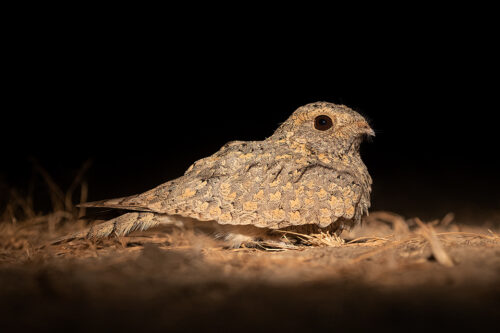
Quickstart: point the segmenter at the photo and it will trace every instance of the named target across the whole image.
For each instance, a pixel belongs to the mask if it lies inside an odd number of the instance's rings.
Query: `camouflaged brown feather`
[[[246,142],[240,141],[229,142],[213,155],[197,161],[180,177],[139,195],[85,204],[86,207],[108,207],[139,211],[144,213],[128,213],[128,218],[121,217],[129,224],[124,228],[118,221],[113,222],[114,227],[106,227],[107,232],[96,233],[101,236],[113,233],[125,234],[133,230],[146,228],[156,224],[151,222],[169,216],[183,216],[202,221],[215,221],[220,224],[247,225],[263,228],[289,230],[295,226],[313,225],[335,231],[350,227],[359,222],[370,206],[371,178],[359,154],[359,147],[365,135],[374,135],[373,131],[362,116],[346,106],[323,102],[317,102],[300,107],[267,140]],[[139,216],[146,217],[147,222],[141,222]]]

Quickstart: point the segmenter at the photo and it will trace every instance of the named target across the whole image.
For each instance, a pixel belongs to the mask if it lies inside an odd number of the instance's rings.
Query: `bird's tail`
[[[96,239],[103,238],[111,235],[124,236],[136,230],[142,231],[163,223],[167,224],[172,223],[169,216],[165,215],[143,212],[133,212],[124,214],[106,222],[93,226],[85,230],[63,237],[51,242],[51,244],[57,244],[63,242],[81,238]]]

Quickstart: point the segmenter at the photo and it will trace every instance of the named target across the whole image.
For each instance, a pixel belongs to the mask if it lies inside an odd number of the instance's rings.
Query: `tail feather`
[[[137,202],[137,200],[133,200],[137,198],[136,194],[133,196],[96,201],[78,204],[77,207],[84,208],[109,208],[122,209],[134,211],[152,212],[152,210],[148,207],[146,203],[141,202]]]
[[[138,230],[140,231],[148,229],[162,223],[171,223],[169,216],[165,215],[141,212],[130,212],[122,215],[111,220],[91,227],[85,230],[63,237],[52,242],[51,244],[57,244],[63,242],[81,238],[96,239],[103,238],[111,235],[124,236],[134,231]]]

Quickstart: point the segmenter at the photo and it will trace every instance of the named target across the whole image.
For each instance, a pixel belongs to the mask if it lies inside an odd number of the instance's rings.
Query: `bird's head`
[[[365,136],[375,136],[375,133],[364,117],[355,111],[343,105],[338,105],[326,102],[318,102],[308,104],[298,108],[276,131],[272,136],[291,145],[301,144],[314,151],[331,154],[341,154],[358,153],[360,144]]]

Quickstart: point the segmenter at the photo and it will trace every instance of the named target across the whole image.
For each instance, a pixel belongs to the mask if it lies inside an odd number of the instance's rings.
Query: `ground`
[[[418,218],[406,219],[393,213],[373,212],[363,225],[341,235],[344,241],[326,234],[303,238],[303,244],[293,249],[282,249],[265,247],[230,249],[223,243],[192,229],[162,228],[101,241],[79,240],[56,245],[47,245],[50,240],[84,227],[86,222],[72,219],[69,213],[60,212],[48,215],[32,217],[23,222],[6,220],[0,223],[0,318],[3,332],[26,328],[41,331],[59,329],[74,331],[144,330],[159,331],[313,331],[328,328],[342,331],[391,330],[419,331],[427,329],[481,330],[497,324],[500,312],[500,229],[498,224],[475,226],[454,223],[452,213],[438,220],[421,222]]]

